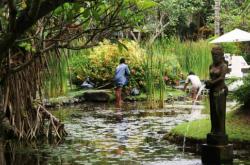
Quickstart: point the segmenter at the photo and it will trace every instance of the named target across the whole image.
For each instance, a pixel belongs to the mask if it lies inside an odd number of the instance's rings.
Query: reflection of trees
[[[29,150],[26,148],[31,146],[29,145],[33,145],[32,146],[33,149],[38,151],[37,146],[32,144],[27,145],[24,144],[19,142],[18,143],[14,142],[6,142],[0,141],[0,164],[3,165],[43,165],[47,164],[47,161],[45,160],[44,159],[45,156],[41,156],[38,152],[36,153],[33,152],[32,154],[26,151]]]

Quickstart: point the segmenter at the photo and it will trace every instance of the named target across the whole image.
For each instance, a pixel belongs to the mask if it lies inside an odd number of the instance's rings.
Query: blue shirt
[[[114,79],[117,86],[122,86],[127,84],[128,82],[127,76],[128,77],[130,75],[130,71],[127,65],[123,63],[119,65],[118,65],[115,72],[115,75]]]

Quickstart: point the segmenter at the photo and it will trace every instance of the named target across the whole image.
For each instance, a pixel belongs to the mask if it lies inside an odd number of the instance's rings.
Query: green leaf
[[[90,10],[89,9],[85,9],[83,13],[82,14],[83,17],[87,18],[90,14]]]
[[[121,43],[118,39],[117,42],[119,51],[122,51],[124,48],[127,52],[128,50],[128,48],[125,44]]]
[[[142,9],[147,9],[153,7],[154,7],[158,4],[157,3],[151,0],[140,0],[136,1],[137,6]]]
[[[97,21],[100,20],[100,16],[98,12],[97,11],[93,11],[92,13],[94,17]]]
[[[34,52],[35,50],[30,43],[26,42],[22,42],[18,44],[19,46],[23,48],[27,51],[31,51]]]

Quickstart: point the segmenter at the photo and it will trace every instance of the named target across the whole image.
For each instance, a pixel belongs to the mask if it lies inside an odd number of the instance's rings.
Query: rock
[[[179,96],[178,99],[178,101],[185,101],[186,97],[184,96]]]
[[[86,101],[101,102],[107,102],[111,100],[111,91],[105,90],[88,90],[90,91],[86,91],[83,95],[83,96]]]

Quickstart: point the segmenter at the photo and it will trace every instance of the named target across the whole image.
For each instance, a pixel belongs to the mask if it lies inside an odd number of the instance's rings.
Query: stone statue
[[[225,83],[225,76],[228,71],[228,67],[225,61],[224,56],[224,52],[222,48],[218,46],[213,47],[211,52],[213,61],[209,68],[210,78],[209,80],[205,82],[206,86],[209,90],[210,109],[211,125],[211,132],[207,134],[207,144],[203,144],[201,151],[202,162],[205,164],[211,164],[232,163],[233,159],[233,148],[232,144],[228,144],[228,137],[226,133],[225,125],[226,109],[226,98],[228,91],[227,87]]]
[[[213,63],[210,65],[209,70],[210,76],[210,80],[206,81],[206,87],[210,90],[209,94],[210,104],[211,127],[211,134],[224,135],[225,135],[225,123],[226,103],[226,98],[228,91],[227,87],[225,84],[225,76],[228,70],[227,64],[225,62],[224,56],[224,52],[222,48],[218,46],[214,47],[213,47],[211,52],[212,54]]]

